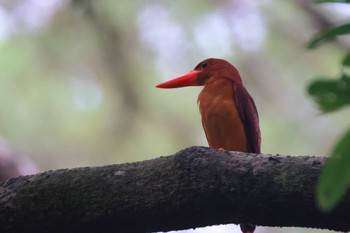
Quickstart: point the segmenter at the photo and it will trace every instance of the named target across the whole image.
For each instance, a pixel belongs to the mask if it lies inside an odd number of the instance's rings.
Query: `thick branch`
[[[331,214],[322,214],[315,206],[314,193],[316,180],[324,161],[323,157],[299,157],[260,155],[221,151],[200,147],[191,147],[174,155],[141,162],[100,167],[65,169],[45,172],[37,175],[15,178],[7,181],[0,186],[0,232],[85,232],[138,232],[176,230],[217,224],[236,223],[249,223],[266,226],[291,226],[319,228],[346,231],[350,231],[350,200],[349,195]]]

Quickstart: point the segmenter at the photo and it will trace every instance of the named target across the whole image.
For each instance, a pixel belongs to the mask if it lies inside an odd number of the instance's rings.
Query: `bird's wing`
[[[258,113],[254,102],[252,98],[248,92],[242,84],[238,82],[234,83],[235,95],[235,99],[238,111],[242,121],[243,122],[246,135],[250,152],[255,153],[260,153],[261,136],[260,135],[259,120]]]

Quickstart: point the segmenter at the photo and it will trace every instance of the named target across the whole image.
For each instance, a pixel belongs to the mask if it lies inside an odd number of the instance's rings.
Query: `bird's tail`
[[[256,226],[251,224],[240,224],[240,226],[242,233],[253,233],[255,230]]]

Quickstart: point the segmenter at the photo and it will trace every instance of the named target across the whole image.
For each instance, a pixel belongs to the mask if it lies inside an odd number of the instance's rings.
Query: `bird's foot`
[[[254,233],[256,226],[251,224],[240,224],[240,226],[242,233]]]

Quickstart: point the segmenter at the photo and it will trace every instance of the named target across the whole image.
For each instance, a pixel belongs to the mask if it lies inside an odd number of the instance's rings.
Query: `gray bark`
[[[319,211],[315,204],[315,186],[324,158],[320,157],[301,156],[297,157],[285,156],[258,155],[235,152],[219,151],[202,147],[191,147],[173,155],[140,162],[106,166],[56,170],[30,176],[25,176],[11,179],[1,184],[0,189],[0,232],[66,232],[142,232],[175,230],[230,223],[249,223],[262,226],[297,227],[307,227],[345,231],[350,231],[350,200],[349,195],[330,213],[326,214]]]

